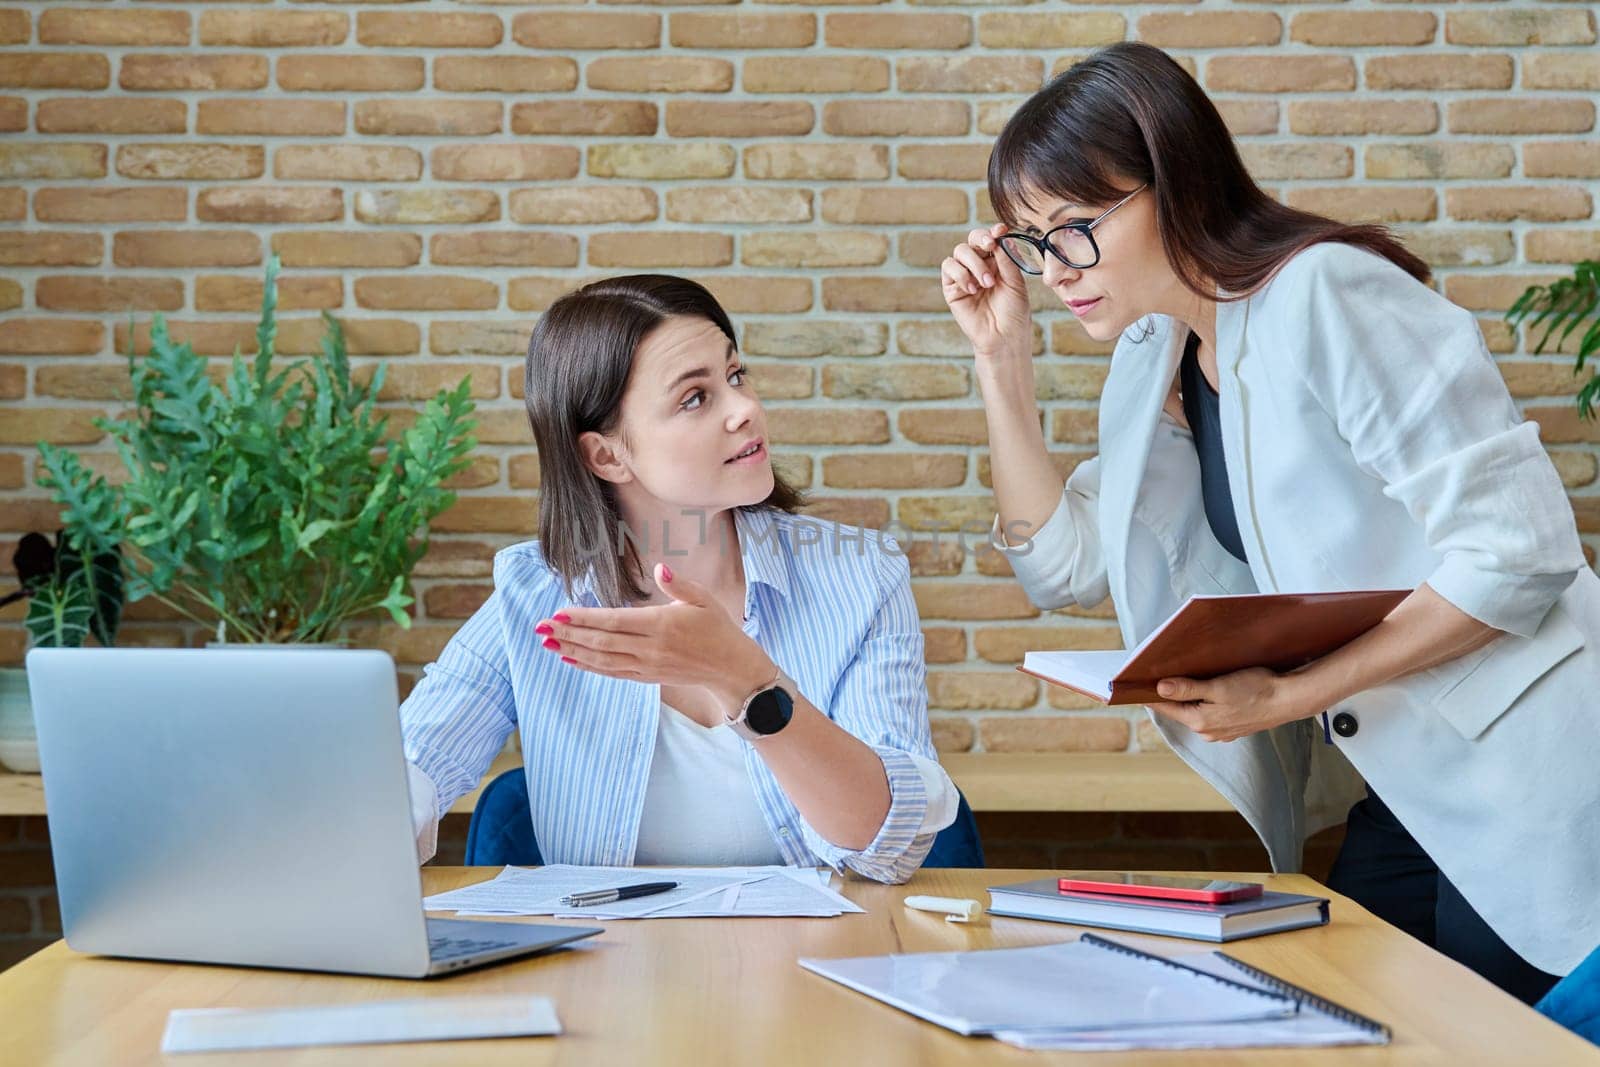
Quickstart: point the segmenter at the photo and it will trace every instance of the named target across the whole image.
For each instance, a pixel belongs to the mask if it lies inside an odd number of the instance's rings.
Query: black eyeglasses
[[[1001,236],[997,241],[1009,258],[1026,274],[1042,275],[1047,251],[1069,267],[1082,270],[1095,266],[1100,261],[1100,252],[1092,232],[1100,222],[1147,186],[1141,185],[1091,221],[1066,223],[1047,232],[1040,238],[1013,232]]]

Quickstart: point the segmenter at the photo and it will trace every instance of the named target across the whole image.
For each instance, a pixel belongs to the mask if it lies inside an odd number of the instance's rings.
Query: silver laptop
[[[104,955],[422,978],[546,950],[602,932],[594,927],[425,918],[399,723],[394,663],[383,651],[275,648],[271,649],[34,649],[26,655],[64,935],[74,950]]]

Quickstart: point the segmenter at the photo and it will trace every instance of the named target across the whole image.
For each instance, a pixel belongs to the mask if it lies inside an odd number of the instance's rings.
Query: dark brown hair
[[[1186,286],[1207,299],[1206,279],[1241,298],[1258,288],[1288,259],[1311,244],[1328,241],[1348,243],[1384,256],[1421,281],[1429,279],[1429,266],[1379,225],[1350,225],[1280,204],[1265,193],[1250,176],[1218,111],[1193,78],[1163,51],[1141,42],[1122,42],[1100,50],[1066,70],[1026,101],[1007,123],[992,149],[986,181],[997,218],[1012,226],[1031,191],[1087,204],[1107,204],[1146,182],[1155,197],[1157,225],[1168,261]]]
[[[667,319],[681,315],[711,321],[736,346],[733,324],[711,293],[695,282],[670,275],[638,274],[593,282],[559,298],[542,314],[531,335],[525,365],[525,404],[537,446],[540,471],[539,539],[543,559],[562,576],[570,598],[575,580],[593,567],[593,587],[601,603],[615,608],[648,596],[635,543],[626,536],[613,485],[595,475],[584,463],[577,441],[588,431],[610,434],[616,430],[623,399],[641,342]],[[791,512],[803,505],[803,497],[774,471],[774,488],[764,501],[750,506]]]

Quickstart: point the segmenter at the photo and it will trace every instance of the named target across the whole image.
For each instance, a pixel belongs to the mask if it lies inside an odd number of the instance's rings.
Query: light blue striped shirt
[[[806,823],[753,748],[746,745],[745,763],[768,827],[788,865],[847,867],[880,882],[903,882],[912,875],[957,807],[954,786],[937,763],[928,721],[924,642],[911,589],[908,561],[893,539],[871,531],[769,509],[734,509],[746,585],[744,629],[795,682],[808,701],[873,750],[883,762],[891,794],[890,810],[874,840],[862,850],[844,849],[824,839]],[[478,784],[513,729],[519,731],[536,838],[546,862],[619,866],[632,865],[655,741],[661,686],[599,675],[563,663],[543,647],[533,627],[565,606],[599,605],[586,574],[568,601],[559,574],[544,561],[536,540],[507,547],[494,556],[494,593],[447,643],[400,709],[407,759],[433,780],[438,815]]]

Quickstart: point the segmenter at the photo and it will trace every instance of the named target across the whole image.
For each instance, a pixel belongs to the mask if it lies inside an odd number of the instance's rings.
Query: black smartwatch
[[[798,692],[796,684],[779,669],[773,682],[755,691],[742,704],[738,715],[728,720],[729,727],[747,741],[756,742],[781,732],[792,719],[794,695]]]

